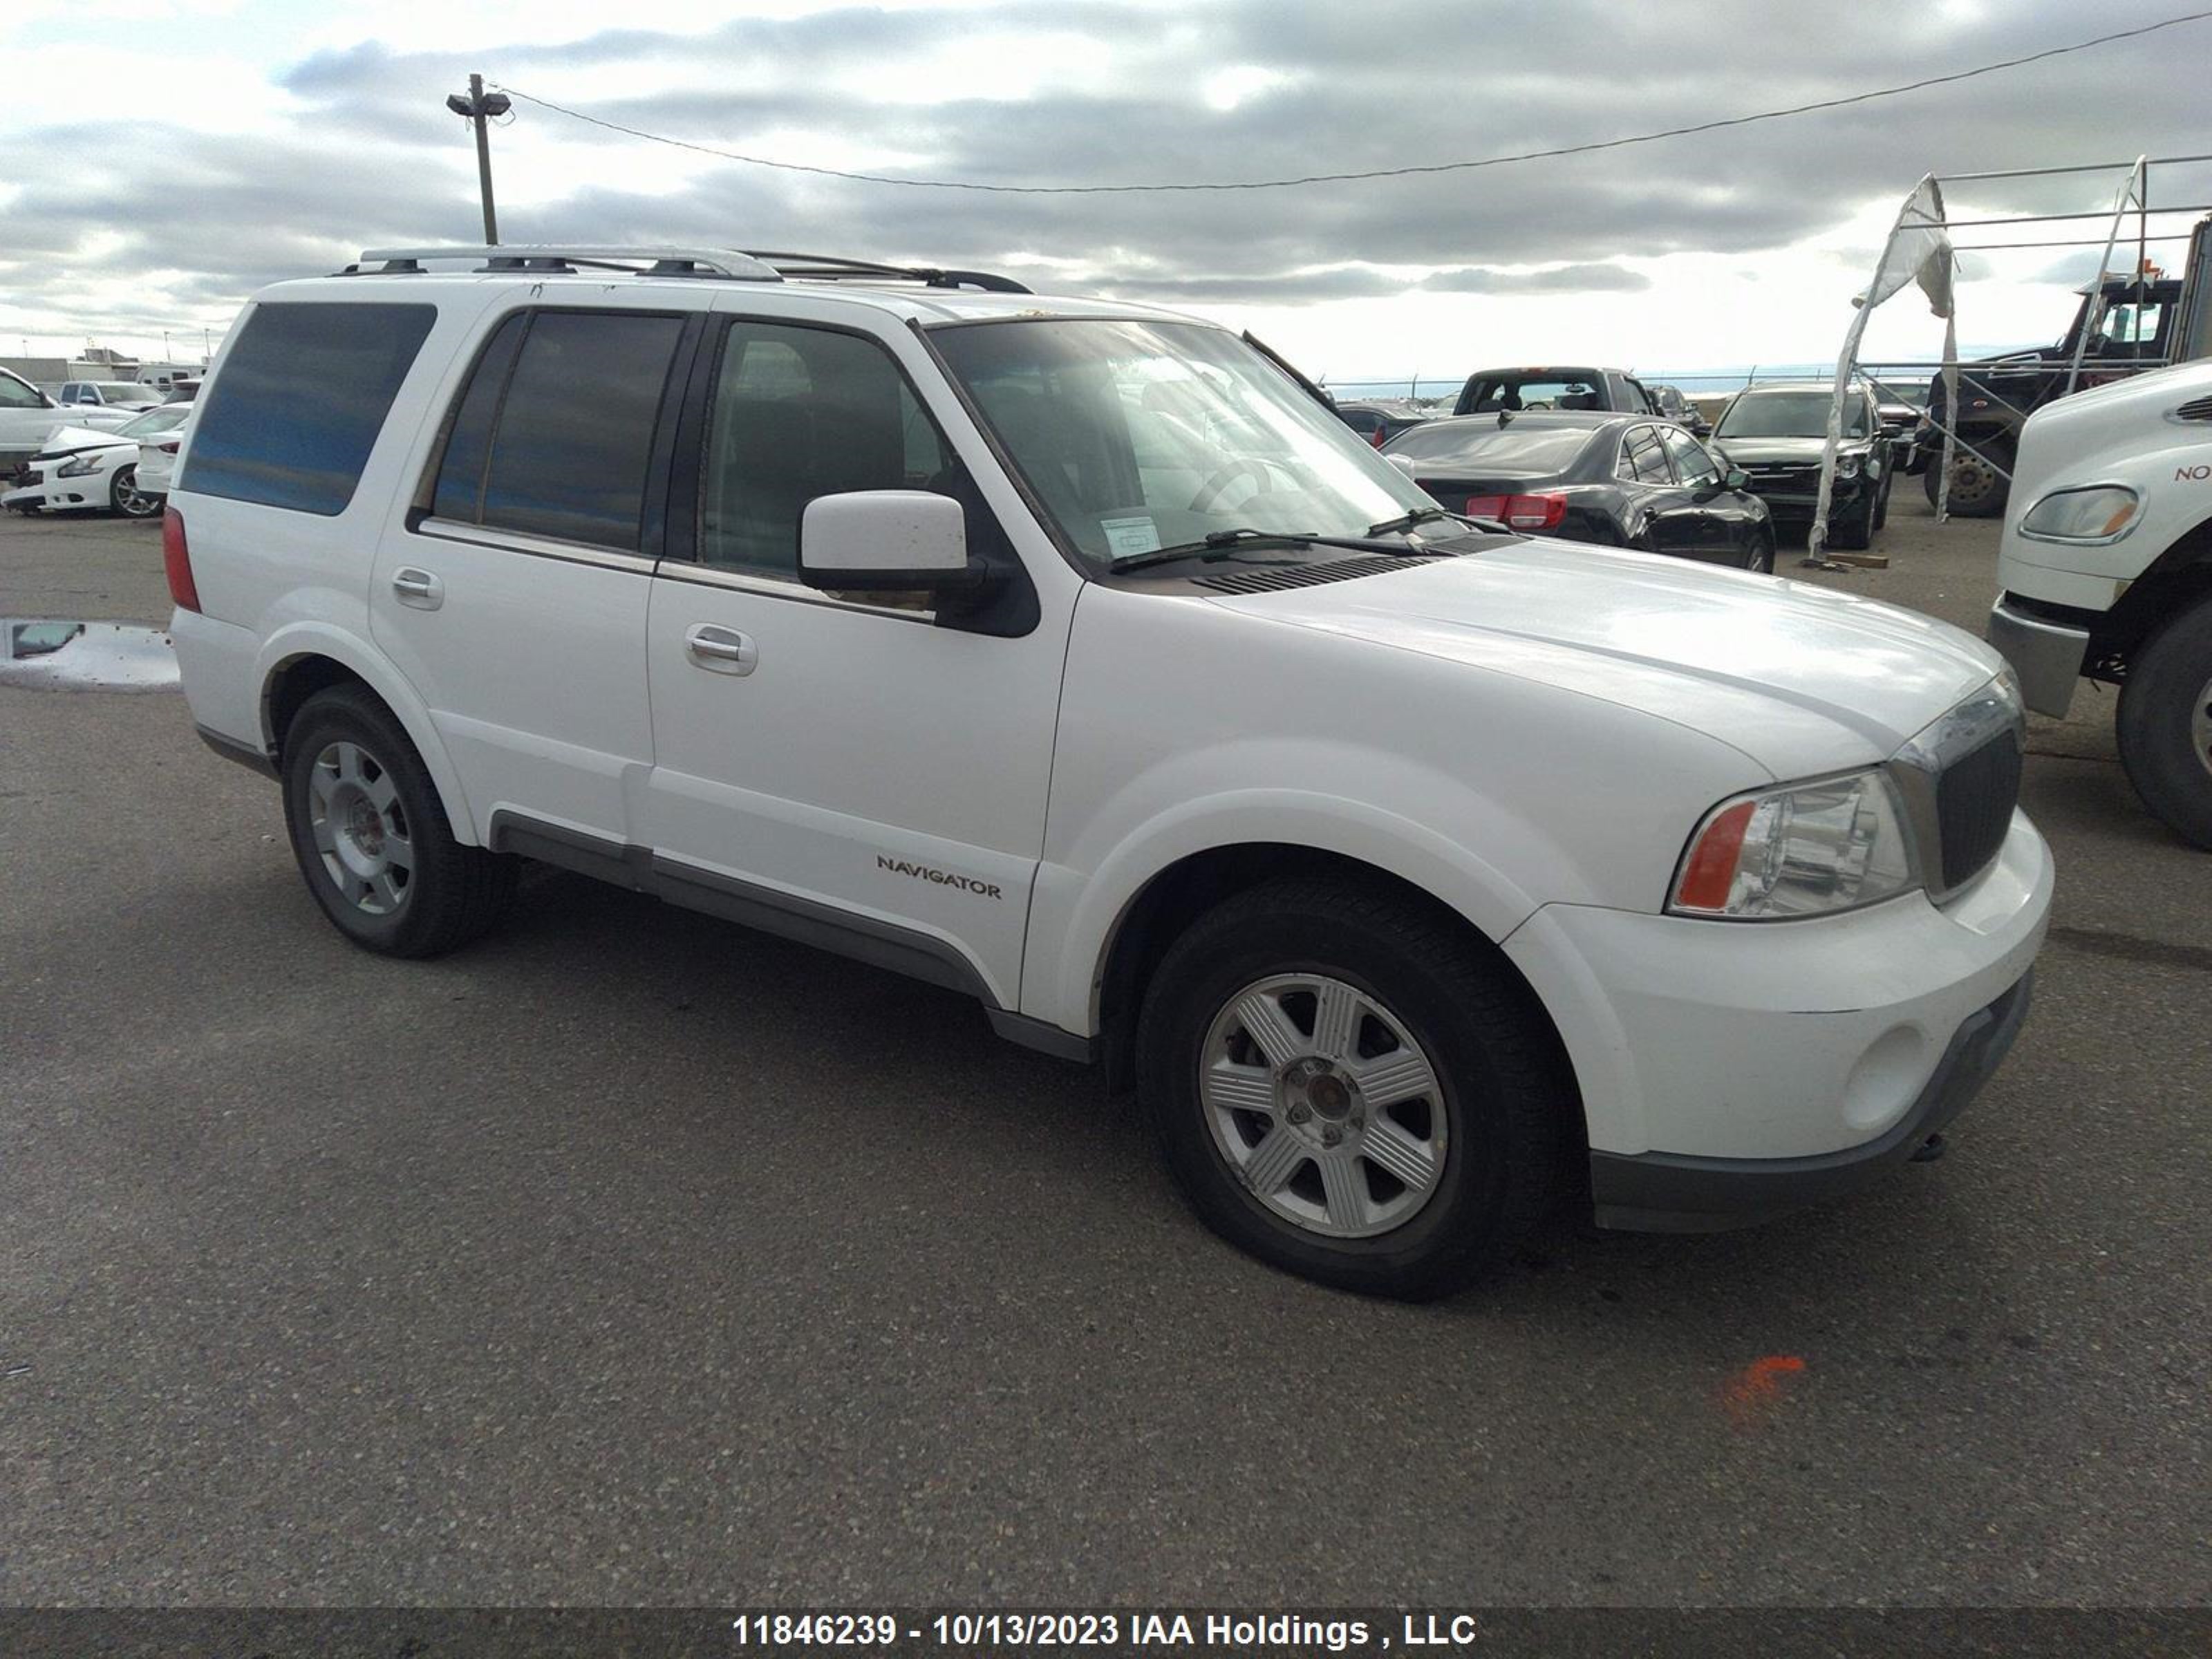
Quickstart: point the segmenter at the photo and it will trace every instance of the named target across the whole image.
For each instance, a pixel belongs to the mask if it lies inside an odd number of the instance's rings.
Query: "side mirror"
[[[872,489],[816,497],[805,506],[800,526],[799,568],[801,580],[810,586],[836,591],[893,590],[934,592],[978,587],[985,579],[985,566],[967,556],[963,512],[958,501],[931,492]]]
[[[1750,483],[1749,475],[1741,468],[1731,468],[1725,474],[1724,482],[1729,489],[1741,491],[1746,489]]]

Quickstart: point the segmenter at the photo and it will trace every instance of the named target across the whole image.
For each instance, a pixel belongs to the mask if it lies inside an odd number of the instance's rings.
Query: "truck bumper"
[[[2036,713],[2064,718],[2085,657],[2089,637],[2086,629],[2033,617],[2007,604],[2009,595],[2002,595],[1992,608],[1985,631],[1985,639],[2003,655],[2020,681],[2026,705]]]
[[[1753,1224],[1849,1193],[1892,1165],[1920,1157],[1937,1132],[1960,1113],[2001,1064],[2026,1019],[2032,994],[2033,969],[1990,1004],[1961,1023],[1911,1109],[1893,1127],[1874,1141],[1836,1153],[1786,1159],[1740,1159],[1690,1157],[1656,1152],[1632,1155],[1593,1152],[1590,1163],[1595,1218],[1600,1225],[1637,1231],[1692,1232]]]

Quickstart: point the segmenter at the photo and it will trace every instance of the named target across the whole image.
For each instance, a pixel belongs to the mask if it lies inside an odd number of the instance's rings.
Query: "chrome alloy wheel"
[[[314,843],[326,872],[346,901],[369,915],[389,915],[403,907],[411,889],[416,854],[407,819],[391,775],[374,756],[354,743],[338,740],[325,746],[317,757],[308,779],[308,815]]]
[[[2193,701],[2191,721],[2191,748],[2197,760],[2209,773],[2212,773],[2212,681],[2208,681],[2198,691]]]
[[[1434,1066],[1400,1020],[1378,1000],[1339,979],[1316,974],[1287,974],[1257,981],[1231,997],[1208,1030],[1200,1056],[1200,1099],[1217,1148],[1250,1193],[1276,1217],[1309,1232],[1340,1238],[1370,1237],[1392,1231],[1413,1218],[1436,1194],[1448,1152],[1449,1112]]]

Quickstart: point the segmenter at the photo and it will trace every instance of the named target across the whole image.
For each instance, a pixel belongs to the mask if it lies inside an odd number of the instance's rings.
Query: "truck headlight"
[[[2118,539],[2132,528],[2140,511],[2141,499],[2135,490],[2123,486],[2108,485],[2057,490],[2036,501],[2020,521],[2020,534],[2035,538],[2074,543],[2104,543]]]
[[[90,476],[100,470],[103,457],[100,451],[92,451],[68,461],[57,469],[57,477],[72,478]]]
[[[1876,769],[1833,779],[1750,793],[1722,803],[1709,812],[1692,837],[1679,866],[1667,907],[1672,914],[1711,919],[1765,921],[1810,916],[1856,908],[1911,890],[1919,885],[1901,805],[1886,771]]]

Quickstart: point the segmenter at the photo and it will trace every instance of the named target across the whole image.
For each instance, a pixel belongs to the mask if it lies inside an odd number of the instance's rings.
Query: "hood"
[[[1808,463],[1817,465],[1821,459],[1825,441],[1821,438],[1778,437],[1713,438],[1711,443],[1731,459],[1742,464]],[[1846,436],[1839,443],[1838,454],[1864,453],[1869,446],[1869,440]]]
[[[1996,674],[2002,661],[1988,645],[1948,624],[1872,600],[1775,577],[1548,539],[1513,543],[1360,579],[1212,601],[1259,617],[1534,681],[1667,718],[1730,744],[1784,781],[1881,761]]]
[[[52,431],[41,445],[40,458],[64,457],[88,449],[128,445],[135,447],[136,441],[118,439],[113,433],[81,426],[65,425]]]

